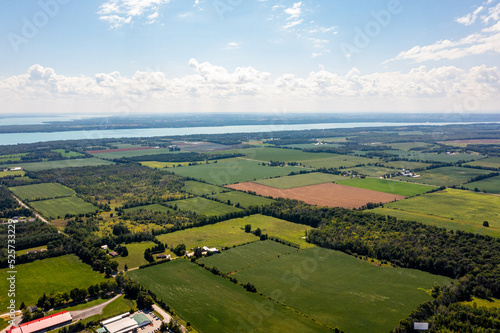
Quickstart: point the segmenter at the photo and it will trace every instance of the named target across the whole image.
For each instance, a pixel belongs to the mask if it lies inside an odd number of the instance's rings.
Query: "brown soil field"
[[[243,191],[252,191],[263,196],[270,196],[274,198],[280,197],[299,200],[313,205],[332,207],[358,208],[369,203],[385,203],[406,198],[405,196],[391,194],[370,190],[343,185],[330,183],[306,186],[288,189],[279,189],[251,182],[245,182],[225,186],[225,187]]]
[[[461,140],[443,141],[439,143],[448,144],[446,143],[451,144],[500,144],[500,139],[474,139],[470,140]]]
[[[118,152],[131,151],[140,150],[144,150],[155,149],[151,147],[132,147],[130,148],[124,148],[114,149],[102,150],[98,150],[86,151],[86,153],[93,154],[105,153]]]

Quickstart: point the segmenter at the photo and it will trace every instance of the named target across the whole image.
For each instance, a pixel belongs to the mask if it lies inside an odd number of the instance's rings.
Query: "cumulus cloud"
[[[201,108],[205,107],[208,103],[231,103],[239,108],[245,108],[249,102],[261,101],[267,107],[278,101],[308,105],[324,102],[334,108],[339,100],[355,103],[372,99],[387,100],[386,108],[394,107],[395,100],[406,99],[415,104],[425,99],[437,102],[477,95],[497,101],[500,96],[500,70],[496,67],[478,66],[466,70],[451,66],[428,68],[424,66],[417,67],[407,72],[383,72],[364,74],[355,68],[342,75],[322,69],[303,77],[288,73],[272,79],[270,73],[260,71],[252,67],[238,67],[233,71],[229,71],[224,67],[191,59],[188,64],[193,73],[182,77],[170,78],[160,71],[139,71],[130,77],[122,76],[119,72],[99,73],[92,76],[66,76],[58,74],[54,69],[37,65],[31,66],[25,74],[0,79],[0,104],[13,100],[36,103],[47,100],[69,100],[73,101],[90,100],[126,100],[139,101],[160,107],[183,101],[184,105],[194,104]],[[401,105],[401,110],[407,106]]]
[[[147,23],[153,23],[159,16],[159,10],[162,5],[167,4],[172,0],[108,0],[100,6],[97,13],[100,19],[108,23],[111,28],[119,28],[125,24],[130,24],[136,17],[146,16],[147,20]]]
[[[481,6],[479,7],[471,13],[469,13],[466,15],[462,17],[456,19],[455,21],[459,23],[463,24],[467,26],[472,24],[476,22],[477,19],[479,14],[484,8],[485,7]]]

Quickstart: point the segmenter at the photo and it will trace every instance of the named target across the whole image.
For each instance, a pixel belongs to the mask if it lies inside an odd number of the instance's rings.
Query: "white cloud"
[[[298,3],[294,3],[292,7],[286,8],[285,7],[284,12],[287,16],[288,15],[287,19],[287,23],[282,27],[286,30],[301,24],[304,21],[300,17],[302,13],[302,2],[296,2]]]
[[[228,50],[238,49],[239,48],[239,44],[235,42],[230,42],[226,45],[225,49]]]
[[[479,7],[471,13],[469,13],[466,15],[462,17],[456,19],[455,21],[459,23],[463,24],[467,26],[472,24],[476,22],[477,19],[479,14],[484,8],[485,7],[481,6]]]
[[[100,105],[109,107],[116,101],[134,101],[134,105],[142,105],[147,112],[151,106],[159,109],[174,105],[193,110],[205,110],[208,105],[224,105],[228,108],[244,109],[259,102],[264,110],[276,107],[278,103],[290,103],[295,106],[302,105],[310,110],[322,103],[324,107],[337,108],[341,106],[358,105],[370,101],[387,110],[398,107],[403,111],[410,106],[406,104],[395,105],[399,100],[414,106],[425,100],[432,105],[448,105],[454,101],[476,96],[491,109],[497,109],[500,95],[500,70],[496,67],[479,66],[466,70],[451,66],[447,66],[429,69],[423,65],[406,72],[384,72],[365,74],[354,68],[345,75],[341,75],[322,69],[305,77],[298,77],[290,72],[271,80],[271,73],[260,71],[252,67],[237,67],[232,73],[223,67],[191,59],[188,64],[194,73],[181,77],[171,78],[159,71],[139,71],[130,77],[122,76],[119,72],[99,73],[93,76],[66,76],[58,74],[54,69],[37,65],[31,66],[25,74],[0,79],[0,105],[5,105],[9,102],[38,104],[50,101],[72,101],[76,105],[85,105],[86,101],[102,101]]]
[[[481,16],[481,19],[485,24],[489,24],[490,20],[495,21],[499,21],[500,19],[500,3],[497,4],[497,5],[488,9],[488,14],[486,15]],[[488,1],[488,5],[489,4],[493,1]]]
[[[159,16],[159,9],[163,4],[167,4],[172,0],[108,0],[100,6],[97,13],[100,19],[110,24],[111,28],[117,29],[126,24],[130,24],[136,17],[147,16],[147,23],[153,23]]]

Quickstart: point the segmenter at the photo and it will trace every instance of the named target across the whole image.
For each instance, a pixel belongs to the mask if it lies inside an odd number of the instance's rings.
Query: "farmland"
[[[378,162],[378,159],[371,159],[363,157],[353,156],[347,155],[329,154],[329,157],[312,159],[307,160],[302,162],[303,165],[307,167],[320,168],[334,168],[347,167],[345,168],[353,167],[360,164],[365,164]]]
[[[212,256],[200,259],[199,262],[211,267],[217,267],[222,272],[226,274],[248,268],[285,255],[298,251],[297,249],[269,240],[264,241],[259,241],[236,247]]]
[[[182,188],[183,191],[196,195],[207,195],[214,194],[222,192],[227,191],[225,188],[213,185],[195,181],[186,181],[184,186]]]
[[[287,175],[294,171],[297,172],[300,168],[287,166],[283,167],[273,167],[260,165],[261,163],[240,158],[232,158],[230,159],[221,160],[217,163],[214,163],[192,166],[179,167],[169,170],[180,176],[191,177],[197,179],[201,179],[209,183],[216,185],[222,185],[273,177]]]
[[[153,242],[142,242],[138,243],[121,244],[127,248],[129,255],[125,257],[118,256],[113,259],[119,263],[118,270],[123,270],[125,263],[128,267],[128,269],[135,268],[148,263],[148,262],[144,257],[144,252],[147,248],[151,248],[157,245]],[[154,256],[156,257],[156,253]]]
[[[72,196],[77,193],[73,190],[58,183],[43,183],[41,184],[37,184],[29,185],[14,187],[9,188],[14,194],[22,200],[33,201],[31,200],[48,199],[60,197]]]
[[[472,178],[481,175],[487,174],[492,171],[467,168],[457,167],[442,167],[419,172],[420,177],[416,178],[406,177],[397,177],[395,178],[404,181],[441,186],[448,186],[459,185],[464,183],[468,181]]]
[[[221,203],[211,200],[200,197],[194,197],[187,199],[172,201],[170,203],[172,207],[176,206],[179,210],[195,212],[200,215],[213,216],[221,215],[233,212],[239,211],[240,209],[232,206]]]
[[[248,292],[242,287],[209,272],[193,263],[183,260],[175,260],[171,262],[126,273],[129,277],[143,285],[176,310],[180,317],[189,322],[197,330],[208,333],[247,331],[251,328],[253,332],[289,332],[293,331],[308,332],[329,332],[328,328],[324,327],[310,319],[299,315],[290,309],[280,306],[257,294]],[[261,313],[261,309],[273,309],[268,315]],[[259,321],[260,325],[256,325],[255,318]]]
[[[147,205],[134,207],[130,208],[124,210],[124,212],[128,213],[143,210],[149,211],[164,212],[173,212],[173,209],[169,208],[159,204],[150,204],[152,205]]]
[[[73,151],[62,149],[55,149],[52,151],[60,153],[64,158],[68,158],[83,157],[84,155],[80,153]]]
[[[97,210],[97,207],[75,196],[31,202],[30,205],[36,210],[41,213],[44,217],[52,219],[60,217],[63,217],[67,214],[77,215],[82,214],[94,212]]]
[[[424,153],[416,151],[388,150],[387,153],[394,154],[406,159],[424,162],[430,161],[431,162],[456,163],[460,161],[471,161],[483,158],[483,155],[471,154],[459,153],[455,154],[437,153]]]
[[[500,176],[495,176],[497,177],[493,177],[478,181],[462,185],[466,188],[471,190],[475,190],[476,188],[480,191],[493,194],[500,194]]]
[[[430,186],[417,184],[413,184],[404,182],[373,178],[366,178],[362,179],[356,178],[351,179],[345,179],[341,181],[337,182],[338,184],[350,186],[388,193],[400,195],[405,196],[414,196],[418,194],[422,194],[431,190],[435,188],[434,186]]]
[[[275,198],[279,197],[293,199],[320,206],[352,208],[358,208],[370,203],[389,202],[406,198],[400,195],[386,193],[359,188],[349,186],[330,183],[306,186],[288,189],[278,189],[263,185],[250,182],[246,182],[226,186],[234,189],[244,191],[252,191],[263,196],[270,196]]]
[[[95,151],[89,152],[94,156],[99,158],[108,159],[115,159],[131,157],[151,155],[154,155],[170,153],[180,153],[178,152],[173,152],[166,148],[161,148],[157,149],[146,147],[136,147],[134,148],[125,148]]]
[[[141,161],[140,164],[152,168],[159,169],[175,167],[180,166],[188,166],[190,162],[169,162],[149,161]]]
[[[0,171],[0,178],[7,177],[16,177],[23,176],[25,175],[25,171]]]
[[[386,166],[390,168],[403,169],[413,170],[417,168],[424,168],[430,166],[430,164],[428,163],[417,162],[411,161],[390,161],[386,162],[380,162],[385,166]]]
[[[455,220],[458,229],[460,226],[470,228],[471,223],[476,229],[486,228],[482,226],[484,221],[488,221],[490,226],[489,230],[496,232],[500,231],[500,197],[491,195],[453,189],[446,189],[446,190],[428,194],[393,203],[386,204],[384,207],[392,209],[396,209],[413,213],[425,214]]]
[[[482,159],[467,163],[467,165],[473,166],[477,166],[487,168],[496,169],[500,169],[500,157],[487,157],[489,158]]]
[[[16,266],[17,274],[16,297],[17,305],[24,301],[26,305],[33,305],[43,293],[49,294],[53,292],[69,291],[76,287],[87,287],[93,284],[99,283],[105,280],[101,274],[92,270],[89,266],[83,263],[74,255],[65,255],[65,256],[35,261],[31,263],[19,265]],[[5,294],[0,295],[0,306],[6,307],[8,301],[6,292]],[[0,284],[2,290],[8,290],[7,279],[1,279]],[[7,269],[1,269],[2,276],[7,276]]]
[[[240,207],[246,208],[252,206],[259,206],[268,205],[276,201],[271,199],[249,194],[237,191],[232,191],[228,192],[220,193],[210,196],[219,201],[227,202],[233,205],[238,203]]]
[[[332,182],[336,182],[345,179],[345,177],[330,174],[320,173],[306,173],[308,174],[303,174],[267,179],[254,181],[256,183],[281,189],[286,189],[304,186],[313,185]]]
[[[387,174],[393,174],[399,171],[394,169],[384,167],[374,166],[362,166],[360,167],[359,167],[352,168],[348,169],[358,174],[373,177],[381,177]]]
[[[17,154],[14,154],[0,155],[0,163],[8,161],[20,161],[22,156],[24,156],[28,154],[26,153],[21,153]]]
[[[86,158],[84,159],[72,159],[64,160],[50,161],[27,163],[23,163],[7,165],[1,165],[0,168],[11,167],[20,167],[26,170],[31,171],[37,171],[54,169],[61,168],[79,167],[86,166],[91,166],[110,165],[115,163],[103,160],[96,158]]]
[[[234,275],[241,283],[252,282],[259,291],[331,327],[338,327],[347,332],[386,332],[391,330],[399,321],[407,316],[419,304],[432,299],[424,290],[431,289],[435,282],[443,284],[449,282],[450,279],[410,269],[378,267],[340,252],[319,248],[313,248],[294,253],[239,271]]]

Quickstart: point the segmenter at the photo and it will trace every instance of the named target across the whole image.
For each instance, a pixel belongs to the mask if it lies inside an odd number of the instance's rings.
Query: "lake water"
[[[441,123],[399,123],[377,122],[358,122],[354,123],[330,123],[308,124],[278,125],[264,125],[197,127],[169,128],[129,129],[111,130],[104,128],[101,130],[79,131],[68,131],[47,133],[43,132],[27,133],[8,133],[0,134],[0,145],[12,145],[22,143],[29,143],[62,140],[99,139],[108,138],[143,137],[172,136],[198,134],[250,133],[263,132],[269,132],[269,138],[272,138],[272,132],[283,131],[317,129],[334,129],[368,127],[379,127],[392,126],[396,127],[418,125],[432,125],[434,126],[456,124],[474,124],[469,122]]]

